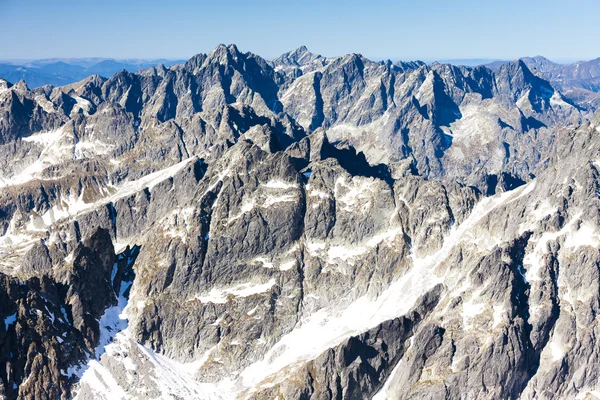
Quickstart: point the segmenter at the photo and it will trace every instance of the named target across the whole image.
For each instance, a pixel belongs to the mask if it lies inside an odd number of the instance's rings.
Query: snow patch
[[[526,274],[526,278],[527,282],[540,281],[541,279],[539,272],[543,264],[543,258],[547,251],[547,247],[548,243],[555,240],[561,236],[569,232],[572,228],[576,221],[580,218],[581,214],[579,214],[571,219],[560,231],[554,232],[545,232],[536,240],[532,240],[535,244],[535,245],[532,251],[528,251],[523,259],[523,263],[528,266]]]
[[[284,262],[279,265],[279,270],[283,271],[287,271],[290,270],[296,266],[296,261],[295,259],[293,260]]]
[[[11,219],[9,226],[5,234],[0,237],[0,257],[7,255],[11,255],[17,252],[24,251],[34,244],[39,239],[24,230],[19,228],[17,222],[17,215],[14,215]]]
[[[347,212],[359,212],[364,213],[372,207],[373,202],[376,191],[377,182],[374,178],[352,177],[351,181],[347,183],[345,177],[339,177],[335,183],[335,196],[338,202],[342,204],[341,209]]]
[[[494,310],[493,315],[493,321],[492,328],[494,329],[499,326],[502,322],[503,321],[506,310],[503,306],[494,306],[493,309]]]
[[[267,188],[276,189],[282,189],[299,188],[298,184],[294,183],[289,183],[278,180],[271,180],[265,184],[261,185]]]
[[[554,333],[550,342],[548,345],[550,352],[551,357],[553,362],[556,362],[562,360],[566,353],[565,345],[562,343],[562,339],[560,335],[555,332]]]
[[[355,245],[329,245],[325,243],[315,242],[306,242],[306,247],[310,255],[315,256],[321,256],[321,252],[327,248],[326,257],[325,255],[326,261],[330,264],[336,264],[338,259],[353,265],[353,260],[367,253],[382,243],[390,244],[398,236],[402,234],[402,228],[398,227],[395,227],[377,234],[365,240],[361,244]]]
[[[151,189],[161,182],[172,177],[187,166],[196,157],[191,157],[183,161],[170,167],[164,169],[147,175],[137,180],[126,182],[117,187],[111,187],[112,194],[90,203],[86,203],[83,199],[83,190],[79,197],[72,195],[67,198],[62,198],[60,204],[54,206],[42,216],[45,224],[49,226],[61,220],[74,217],[91,211],[107,204],[116,202],[120,199],[131,196],[147,188]]]
[[[330,195],[328,193],[316,190],[310,190],[308,193],[309,197],[317,197],[321,199],[326,199],[330,198]]]
[[[588,246],[596,248],[600,247],[600,234],[594,227],[587,223],[582,223],[578,230],[574,232],[572,231],[568,233],[565,239],[564,245],[568,248],[577,248],[583,246]]]
[[[187,238],[192,224],[192,219],[195,209],[192,207],[188,207],[184,208],[179,208],[174,210],[161,221],[161,225],[163,228],[164,236],[172,238],[176,238],[185,243],[187,242]]]
[[[82,97],[78,96],[74,97],[74,98],[76,102],[71,112],[71,114],[78,112],[80,109],[83,110],[86,115],[89,115],[91,110],[93,106],[91,102],[88,100]]]
[[[274,266],[272,262],[267,261],[267,259],[263,257],[257,257],[253,260],[256,262],[261,263],[264,268],[272,269]]]
[[[75,144],[74,151],[74,155],[75,159],[79,159],[90,158],[97,155],[103,155],[108,153],[116,147],[110,144],[105,143],[98,140],[92,141],[80,141]]]
[[[393,382],[396,377],[400,371],[404,363],[404,358],[400,359],[387,378],[382,388],[373,396],[372,400],[389,400],[391,397],[390,389]],[[405,352],[405,354],[409,353],[414,343],[414,335],[410,339],[409,345]]]
[[[35,143],[39,146],[43,147],[37,159],[25,167],[18,173],[9,177],[0,177],[0,187],[6,187],[13,186],[25,183],[35,179],[40,179],[43,171],[49,167],[59,164],[72,158],[73,147],[75,140],[73,134],[65,131],[64,126],[54,131],[37,133],[21,139],[25,142]]]
[[[48,100],[45,96],[41,95],[37,95],[35,98],[36,103],[47,113],[55,113],[56,109],[54,108],[54,104]],[[0,90],[0,93],[2,93],[2,90]]]
[[[543,200],[536,208],[536,209],[532,211],[533,216],[535,217],[536,221],[539,221],[543,219],[547,216],[552,215],[557,212],[557,207],[552,207],[548,201],[549,200]]]
[[[276,195],[259,191],[257,195],[248,199],[243,200],[239,213],[228,219],[228,223],[231,223],[242,217],[244,214],[248,213],[257,207],[263,208],[267,208],[280,203],[293,203],[298,201],[299,197],[299,193],[297,190],[292,193],[288,193]],[[297,185],[292,185],[277,181],[271,181],[263,186],[272,189],[292,189],[290,188],[298,189]]]
[[[472,319],[476,318],[480,314],[485,310],[485,304],[481,303],[476,303],[475,300],[479,297],[477,292],[475,293],[469,302],[463,302],[463,310],[462,314],[463,322],[463,329],[468,331],[472,329]]]
[[[256,284],[251,282],[238,285],[231,288],[222,289],[212,288],[208,294],[195,296],[194,298],[202,303],[206,303],[223,304],[227,302],[229,296],[240,297],[247,297],[268,292],[276,283],[274,278],[263,284]]]
[[[275,204],[285,202],[294,202],[298,199],[296,195],[291,195],[287,194],[289,195],[275,196],[270,196],[266,197],[262,207],[269,207]]]

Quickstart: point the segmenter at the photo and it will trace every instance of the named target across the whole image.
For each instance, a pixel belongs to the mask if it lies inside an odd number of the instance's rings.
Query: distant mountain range
[[[566,64],[555,63],[542,56],[526,57],[521,59],[532,72],[549,81],[556,88],[568,99],[575,103],[582,105],[586,105],[590,109],[596,109],[600,104],[600,58],[588,61],[579,61],[574,63]],[[489,69],[496,69],[507,62],[497,61],[486,65]]]
[[[490,64],[495,63],[505,63],[510,60],[493,59],[485,58],[472,58],[470,59],[440,59],[436,61],[442,64],[450,64],[460,66],[458,65],[467,66],[477,66]]]
[[[120,60],[101,58],[54,58],[22,62],[16,61],[0,61],[0,76],[9,81],[14,82],[24,80],[31,89],[46,85],[61,86],[73,83],[95,74],[105,77],[109,77],[120,71],[137,72],[137,71],[162,64],[169,66],[186,62],[182,60],[175,60],[157,59],[153,60],[137,59]]]
[[[23,79],[31,89],[46,85],[61,86],[72,84],[93,75],[109,77],[120,71],[136,72],[162,64],[168,66],[179,64],[184,64],[187,60],[149,59],[114,59],[93,57],[95,58],[55,58],[35,60],[0,60],[0,76],[10,82],[17,82]],[[556,63],[542,56],[520,58],[533,73],[548,81],[555,87],[570,101],[591,110],[600,107],[600,58],[588,61],[581,61],[569,64]],[[501,66],[512,62],[507,60],[481,59],[445,59],[434,63],[449,64],[457,66],[484,66],[495,71]],[[401,65],[413,66],[426,64],[420,61],[413,62],[400,62]],[[285,66],[293,61],[276,59],[272,62]],[[295,51],[300,54],[306,52],[306,48],[302,47]],[[291,59],[299,55],[294,52],[290,52]],[[311,55],[322,60],[327,59],[321,56]]]

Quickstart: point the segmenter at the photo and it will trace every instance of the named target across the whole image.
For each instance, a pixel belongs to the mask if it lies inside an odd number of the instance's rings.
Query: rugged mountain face
[[[511,398],[582,398],[598,391],[597,310],[600,300],[599,115],[586,122],[580,109],[565,100],[559,91],[519,61],[495,70],[440,65],[376,63],[357,55],[325,59],[302,48],[269,62],[231,46],[221,46],[173,68],[155,67],[136,74],[121,72],[109,79],[94,76],[71,86],[30,90],[23,83],[4,85],[0,92],[2,154],[8,162],[0,166],[0,265],[2,269],[0,344],[2,394],[8,398],[194,398],[198,399]]]
[[[530,70],[551,82],[553,86],[560,90],[572,103],[577,104],[583,108],[593,110],[597,109],[600,104],[600,58],[588,61],[582,61],[570,64],[561,64],[555,63],[541,56],[523,58],[522,61],[527,65]]]
[[[227,106],[249,106],[258,117],[268,119],[277,132],[278,139],[284,147],[319,129],[324,129],[332,142],[346,142],[365,154],[371,164],[384,163],[402,168],[403,160],[409,159],[420,174],[431,178],[455,180],[492,192],[496,190],[488,184],[506,174],[515,179],[527,181],[545,160],[558,129],[582,122],[581,110],[563,97],[551,84],[532,73],[523,61],[504,65],[494,72],[484,67],[470,68],[436,64],[431,66],[418,62],[409,63],[373,62],[355,54],[342,57],[327,58],[312,54],[302,47],[271,62],[249,53],[244,54],[233,45],[218,47],[209,54],[199,54],[186,63],[168,69],[162,66],[142,71],[137,74],[122,72],[107,80],[94,76],[79,83],[59,88],[44,87],[29,92],[23,83],[11,91],[5,82],[0,106],[7,115],[2,121],[2,134],[4,142],[62,125],[67,120],[83,113],[84,120],[101,119],[107,107],[129,119],[119,123],[120,129],[128,132],[123,139],[131,143],[139,139],[132,136],[158,126],[174,138],[188,132],[182,126],[199,113],[217,111]],[[233,136],[245,131],[232,126]]]
[[[355,54],[331,61],[326,67],[298,78],[281,96],[283,106],[297,122],[309,131],[319,127],[325,128],[329,137],[336,141],[346,141],[365,153],[370,161],[392,164],[407,158],[413,159],[417,170],[424,175],[437,178],[449,176],[462,182],[484,188],[487,176],[508,173],[523,180],[535,172],[530,160],[543,161],[555,134],[547,128],[580,121],[579,110],[566,102],[548,83],[532,74],[522,62],[506,65],[495,73],[483,67],[473,69],[443,65],[426,66],[417,64],[398,66],[374,63]]]

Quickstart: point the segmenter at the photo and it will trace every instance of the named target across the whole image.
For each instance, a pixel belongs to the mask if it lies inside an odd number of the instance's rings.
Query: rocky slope
[[[542,56],[526,57],[521,60],[535,73],[550,81],[552,85],[561,91],[569,100],[585,109],[596,110],[600,104],[600,58],[587,61],[581,61],[569,64],[561,64],[553,62]],[[491,67],[495,67],[503,63],[494,63]]]
[[[8,162],[0,166],[0,266],[2,274],[0,344],[2,395],[8,398],[122,398],[269,399],[442,398],[454,399],[539,398],[581,398],[598,394],[597,310],[600,299],[600,233],[599,204],[600,114],[590,119],[521,61],[496,70],[416,63],[375,63],[357,55],[325,59],[301,48],[270,62],[232,46],[221,46],[173,68],[156,67],[136,74],[122,72],[109,79],[94,76],[70,86],[29,90],[24,83],[4,83],[0,92],[0,151]]]

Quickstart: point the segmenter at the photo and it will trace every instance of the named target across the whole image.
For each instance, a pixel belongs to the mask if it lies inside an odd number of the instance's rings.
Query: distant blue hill
[[[438,60],[439,63],[446,64],[458,65],[471,66],[475,66],[491,64],[497,62],[504,63],[508,62],[506,60],[477,58],[475,59],[450,59]]]
[[[0,62],[0,77],[14,83],[24,79],[30,89],[46,85],[59,86],[65,85],[79,81],[91,75],[96,74],[105,77],[109,77],[123,70],[134,72],[161,64],[170,65],[184,63],[186,60],[167,60],[163,59],[153,60],[120,60],[96,58],[86,59],[53,59],[28,61],[21,64],[17,62]]]

